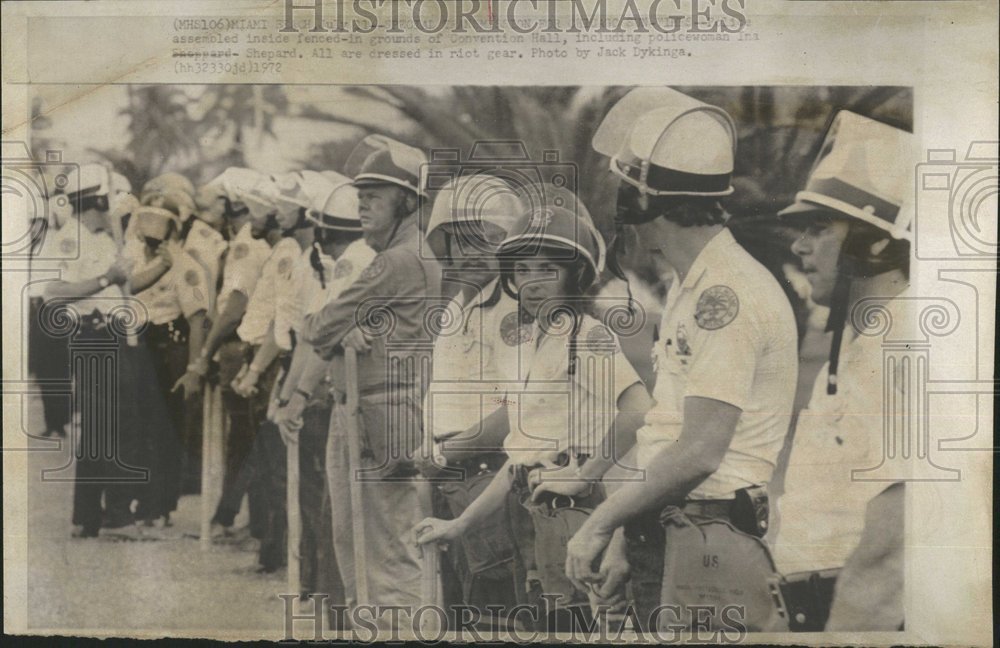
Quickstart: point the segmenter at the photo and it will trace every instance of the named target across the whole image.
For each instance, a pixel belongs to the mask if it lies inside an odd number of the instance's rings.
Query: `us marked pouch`
[[[729,515],[697,514],[698,509],[688,505],[683,509],[677,506],[669,506],[662,512],[660,520],[665,530],[664,564],[660,603],[665,606],[678,606],[681,618],[667,610],[659,617],[660,630],[668,631],[680,625],[707,628],[711,631],[738,631],[741,624],[749,631],[763,631],[780,626],[783,622],[773,602],[769,586],[775,567],[767,546],[761,539],[737,529],[729,520]]]

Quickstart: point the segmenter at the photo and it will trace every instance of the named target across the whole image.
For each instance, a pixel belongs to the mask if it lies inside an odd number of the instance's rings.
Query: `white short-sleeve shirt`
[[[74,220],[69,222],[56,232],[51,243],[64,257],[56,264],[62,281],[73,283],[94,279],[103,275],[119,256],[118,246],[109,234],[105,232],[94,233]],[[80,314],[89,314],[95,309],[106,315],[114,308],[124,303],[124,296],[120,286],[112,284],[89,296],[73,302],[73,306]]]
[[[843,567],[850,554],[858,545],[863,532],[867,503],[893,482],[854,479],[853,471],[874,468],[884,462],[883,425],[886,393],[883,378],[885,370],[881,337],[852,336],[853,330],[848,327],[840,353],[836,395],[827,394],[828,363],[822,368],[815,381],[808,406],[799,413],[784,481],[784,494],[777,500],[775,532],[769,539],[778,570],[785,574]],[[895,403],[906,402],[905,381],[897,379],[892,381]],[[895,312],[893,322],[904,322],[908,314]]]
[[[259,279],[261,271],[271,253],[271,248],[264,239],[254,239],[251,232],[251,224],[244,225],[230,243],[223,271],[223,282],[218,297],[216,307],[219,312],[225,311],[229,296],[235,291],[251,297]]]
[[[134,296],[142,302],[148,313],[149,321],[153,324],[165,324],[182,316],[188,318],[200,311],[209,312],[211,300],[211,288],[207,271],[181,247],[179,243],[169,241],[164,243],[171,255],[172,265],[155,283]],[[137,266],[140,271],[157,262],[154,257]]]
[[[731,442],[717,471],[690,492],[689,499],[729,499],[740,488],[769,482],[790,423],[797,378],[797,332],[791,306],[774,277],[735,241],[728,229],[723,229],[703,248],[682,283],[676,279],[671,284],[652,355],[656,372],[653,406],[637,434],[637,459],[644,468],[654,456],[680,438],[684,420],[684,404],[686,397],[700,397],[728,403],[742,410]]]
[[[543,336],[540,321],[533,324],[531,344],[536,345],[521,392],[509,392],[506,397],[510,432],[504,442],[504,449],[515,464],[532,465],[555,461],[561,453],[597,456],[616,416],[618,399],[627,388],[642,381],[622,352],[616,335],[605,325],[589,316],[580,316],[578,329],[574,340],[570,315],[557,315]]]
[[[255,345],[263,343],[267,337],[271,324],[276,318],[278,282],[288,275],[301,254],[301,247],[291,236],[282,239],[275,245],[262,270],[256,286],[250,299],[243,319],[236,332],[244,342]]]
[[[519,369],[521,361],[525,360],[531,328],[529,324],[518,327],[518,303],[499,288],[495,279],[465,304],[460,292],[447,306],[446,324],[435,340],[432,361],[433,379],[425,395],[424,410],[424,428],[434,441],[439,441],[471,427],[500,408],[509,389],[519,389],[523,374]],[[496,304],[487,305],[495,295]]]

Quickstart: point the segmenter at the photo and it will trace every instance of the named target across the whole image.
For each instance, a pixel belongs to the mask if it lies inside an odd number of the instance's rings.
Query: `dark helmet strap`
[[[313,242],[310,254],[310,264],[317,274],[322,288],[325,290],[326,286],[325,275],[321,255],[321,246],[319,242]]]
[[[838,276],[831,295],[830,310],[825,331],[833,333],[829,358],[829,366],[827,384],[827,395],[833,395],[837,393],[837,374],[839,366],[839,359],[847,316],[851,284],[855,273],[855,264],[853,255],[844,253],[851,241],[849,236],[842,246],[838,264]]]

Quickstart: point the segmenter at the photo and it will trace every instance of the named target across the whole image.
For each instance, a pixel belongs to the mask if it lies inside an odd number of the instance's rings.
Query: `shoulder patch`
[[[61,254],[71,254],[75,252],[76,248],[76,244],[74,240],[70,239],[65,239],[60,242],[59,250]]]
[[[342,259],[337,261],[334,267],[333,278],[336,279],[340,279],[350,275],[353,271],[353,264],[347,259]]]
[[[185,272],[184,278],[187,285],[194,287],[200,285],[200,279],[196,270],[191,269]]]
[[[729,287],[725,285],[716,285],[705,290],[699,297],[696,308],[695,320],[700,328],[708,330],[716,330],[724,327],[736,319],[739,311],[739,300],[735,292]]]
[[[374,279],[383,274],[386,268],[387,264],[384,257],[379,255],[374,257],[371,263],[364,269],[360,275],[360,279],[369,280]]]
[[[512,347],[529,342],[532,338],[532,330],[531,325],[520,320],[518,311],[514,311],[506,315],[502,320],[500,326],[500,334],[501,338],[506,345]]]
[[[286,256],[278,261],[277,270],[278,275],[286,275],[290,272],[292,260]]]
[[[245,258],[249,252],[249,247],[247,243],[238,243],[233,249],[232,253],[234,261]]]
[[[207,227],[203,228],[199,228],[199,232],[201,237],[205,238],[209,238],[212,235],[213,231]]]
[[[598,324],[589,330],[586,335],[586,343],[587,349],[594,353],[609,354],[617,352],[617,339],[606,326],[602,324]]]

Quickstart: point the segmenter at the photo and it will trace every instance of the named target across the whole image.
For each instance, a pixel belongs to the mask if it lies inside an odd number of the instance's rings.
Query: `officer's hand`
[[[244,363],[241,368],[233,379],[230,383],[230,387],[236,392],[243,378],[249,370],[249,363]]]
[[[107,270],[104,275],[111,284],[121,285],[128,281],[131,264],[122,258],[118,258]]]
[[[602,579],[601,574],[594,570],[594,564],[608,545],[612,538],[612,533],[593,529],[586,521],[567,544],[567,557],[565,565],[566,575],[577,588],[583,591],[589,591],[589,583],[599,583]]]
[[[307,404],[304,396],[296,391],[288,401],[286,405],[277,410],[275,417],[275,422],[279,424],[283,422],[297,422],[301,424],[302,415]]]
[[[428,517],[413,527],[412,531],[414,540],[417,545],[424,545],[433,542],[438,542],[440,545],[446,542],[454,540],[461,536],[463,532],[462,524],[459,519],[450,520]]]
[[[294,421],[286,420],[277,424],[278,429],[283,441],[286,445],[292,445],[298,442],[298,434],[302,427],[302,423],[301,420]]]
[[[259,373],[252,368],[248,368],[246,372],[236,385],[234,385],[234,391],[243,398],[249,398],[257,393],[257,382],[259,378]]]
[[[594,584],[593,592],[597,599],[599,604],[615,607],[625,601],[625,583],[629,580],[630,570],[626,552],[626,542],[622,533],[618,533],[613,537],[602,559],[598,572],[601,578],[600,582]]]
[[[202,383],[202,375],[194,371],[189,370],[175,382],[171,390],[171,394],[175,392],[179,389],[183,390],[185,400],[193,397],[201,391]]]
[[[368,340],[360,329],[356,327],[346,334],[341,341],[341,345],[345,348],[353,348],[357,353],[362,354],[370,352],[371,348],[370,344]]]
[[[546,467],[536,468],[528,474],[528,486],[532,488],[531,501],[536,503],[544,493],[551,493],[566,496],[575,496],[588,490],[591,486],[590,482],[579,478],[579,469],[572,462],[564,467]]]

